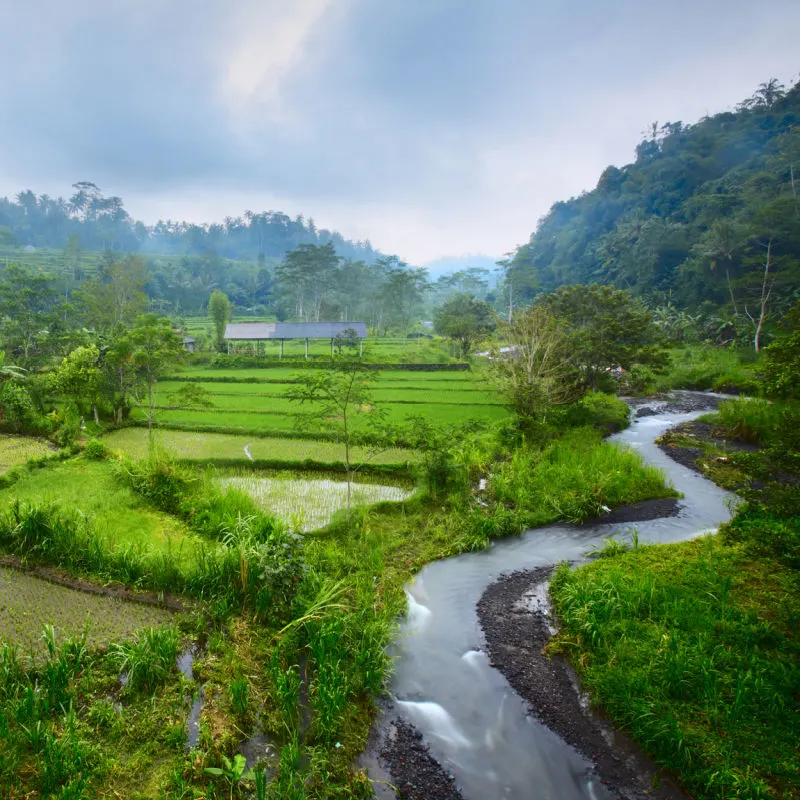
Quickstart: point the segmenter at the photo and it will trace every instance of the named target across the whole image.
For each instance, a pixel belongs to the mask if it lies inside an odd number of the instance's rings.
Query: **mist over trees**
[[[766,324],[786,313],[800,294],[800,202],[797,183],[800,164],[800,82],[788,90],[774,79],[765,82],[733,111],[707,117],[690,126],[681,122],[653,123],[637,148],[635,162],[622,167],[609,166],[601,175],[595,189],[567,201],[555,203],[538,224],[528,243],[519,248],[504,264],[504,281],[501,290],[506,305],[524,306],[540,293],[549,293],[564,285],[598,283],[628,289],[654,307],[671,305],[701,312],[707,325],[706,334],[721,341],[750,341],[757,346]]]

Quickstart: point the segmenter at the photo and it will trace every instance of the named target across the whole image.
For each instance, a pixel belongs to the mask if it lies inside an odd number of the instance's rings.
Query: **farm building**
[[[278,341],[280,345],[280,356],[283,357],[283,342],[289,340],[305,340],[305,354],[308,359],[309,340],[330,340],[332,354],[338,337],[356,338],[360,347],[367,336],[366,324],[362,322],[332,322],[292,323],[278,322],[276,323],[230,323],[226,326],[224,338],[228,343],[229,353],[233,343],[240,342],[254,343],[272,341]]]

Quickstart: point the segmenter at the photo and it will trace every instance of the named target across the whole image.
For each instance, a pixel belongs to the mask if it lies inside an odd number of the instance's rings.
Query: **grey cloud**
[[[68,5],[54,0],[33,0],[0,9],[0,25],[12,34],[0,54],[0,68],[8,78],[0,88],[0,143],[8,192],[28,187],[41,191],[81,179],[95,180],[115,194],[174,198],[176,218],[198,191],[253,198],[261,192],[317,217],[317,208],[327,209],[343,229],[364,209],[390,234],[396,217],[398,242],[419,240],[417,250],[436,254],[483,249],[497,254],[526,239],[538,216],[564,193],[592,186],[608,158],[630,158],[637,134],[651,118],[691,117],[741,98],[774,68],[796,69],[783,42],[800,21],[800,6],[793,0],[709,0],[655,5],[632,0],[468,0],[337,0],[309,33],[302,52],[280,83],[277,97],[256,95],[236,110],[222,91],[228,58],[235,53],[239,14],[264,8],[264,0],[174,0],[84,0]],[[277,14],[301,0],[270,0]],[[732,66],[732,54],[752,64]],[[507,174],[489,170],[499,163]]]

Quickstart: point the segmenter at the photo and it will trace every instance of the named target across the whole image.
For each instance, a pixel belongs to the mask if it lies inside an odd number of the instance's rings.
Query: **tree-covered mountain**
[[[211,252],[222,258],[256,262],[271,258],[280,259],[285,253],[301,244],[325,244],[331,241],[341,257],[371,261],[378,255],[369,242],[352,242],[336,232],[317,228],[313,220],[300,215],[293,219],[280,211],[246,212],[241,217],[227,217],[223,223],[199,224],[161,219],[152,227],[135,220],[128,214],[120,197],[106,197],[94,183],[80,182],[73,185],[73,193],[68,199],[39,195],[30,190],[20,192],[14,200],[0,197],[0,244],[61,249],[77,236],[79,247],[85,251],[116,251],[147,254],[201,256]]]
[[[567,201],[557,202],[539,222],[528,243],[520,247],[506,266],[505,292],[516,305],[563,285],[595,282],[629,289],[655,305],[670,301],[687,308],[714,311],[730,317],[730,324],[743,338],[787,310],[800,294],[800,202],[797,185],[800,175],[800,82],[787,90],[775,79],[764,83],[732,112],[718,113],[689,126],[681,122],[653,123],[649,135],[637,146],[635,162],[622,167],[608,166],[593,189]]]

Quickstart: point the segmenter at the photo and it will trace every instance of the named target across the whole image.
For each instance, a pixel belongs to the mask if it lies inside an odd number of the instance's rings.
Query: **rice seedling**
[[[126,602],[53,584],[15,570],[0,568],[0,640],[16,645],[24,652],[32,652],[41,657],[53,650],[54,642],[79,633],[87,627],[87,643],[91,646],[105,646],[110,640],[128,637],[142,627],[169,624],[174,616],[169,612],[155,607]],[[50,639],[42,639],[41,631],[48,625]]]
[[[183,460],[241,460],[297,462],[311,461],[334,464],[344,462],[344,446],[339,443],[301,438],[263,438],[233,434],[205,433],[186,431],[160,430],[156,435],[161,446]],[[148,438],[146,430],[138,428],[126,428],[107,435],[104,439],[109,448],[121,451],[134,458],[145,458],[148,453]],[[390,448],[373,457],[373,464],[405,464],[418,460],[418,453],[412,450],[400,448]],[[368,455],[364,448],[356,447],[353,451],[355,460],[360,460]]]
[[[32,459],[48,455],[54,453],[54,448],[46,442],[23,436],[0,434],[0,474],[1,474]]]
[[[314,473],[274,473],[266,477],[253,473],[221,478],[219,482],[224,487],[232,487],[242,490],[255,500],[259,507],[274,514],[289,524],[293,529],[307,532],[323,527],[331,521],[335,513],[347,506],[347,482],[340,479],[320,478]],[[371,505],[379,502],[390,501],[398,502],[407,499],[414,492],[406,488],[372,483],[353,483],[352,488],[352,505]]]

